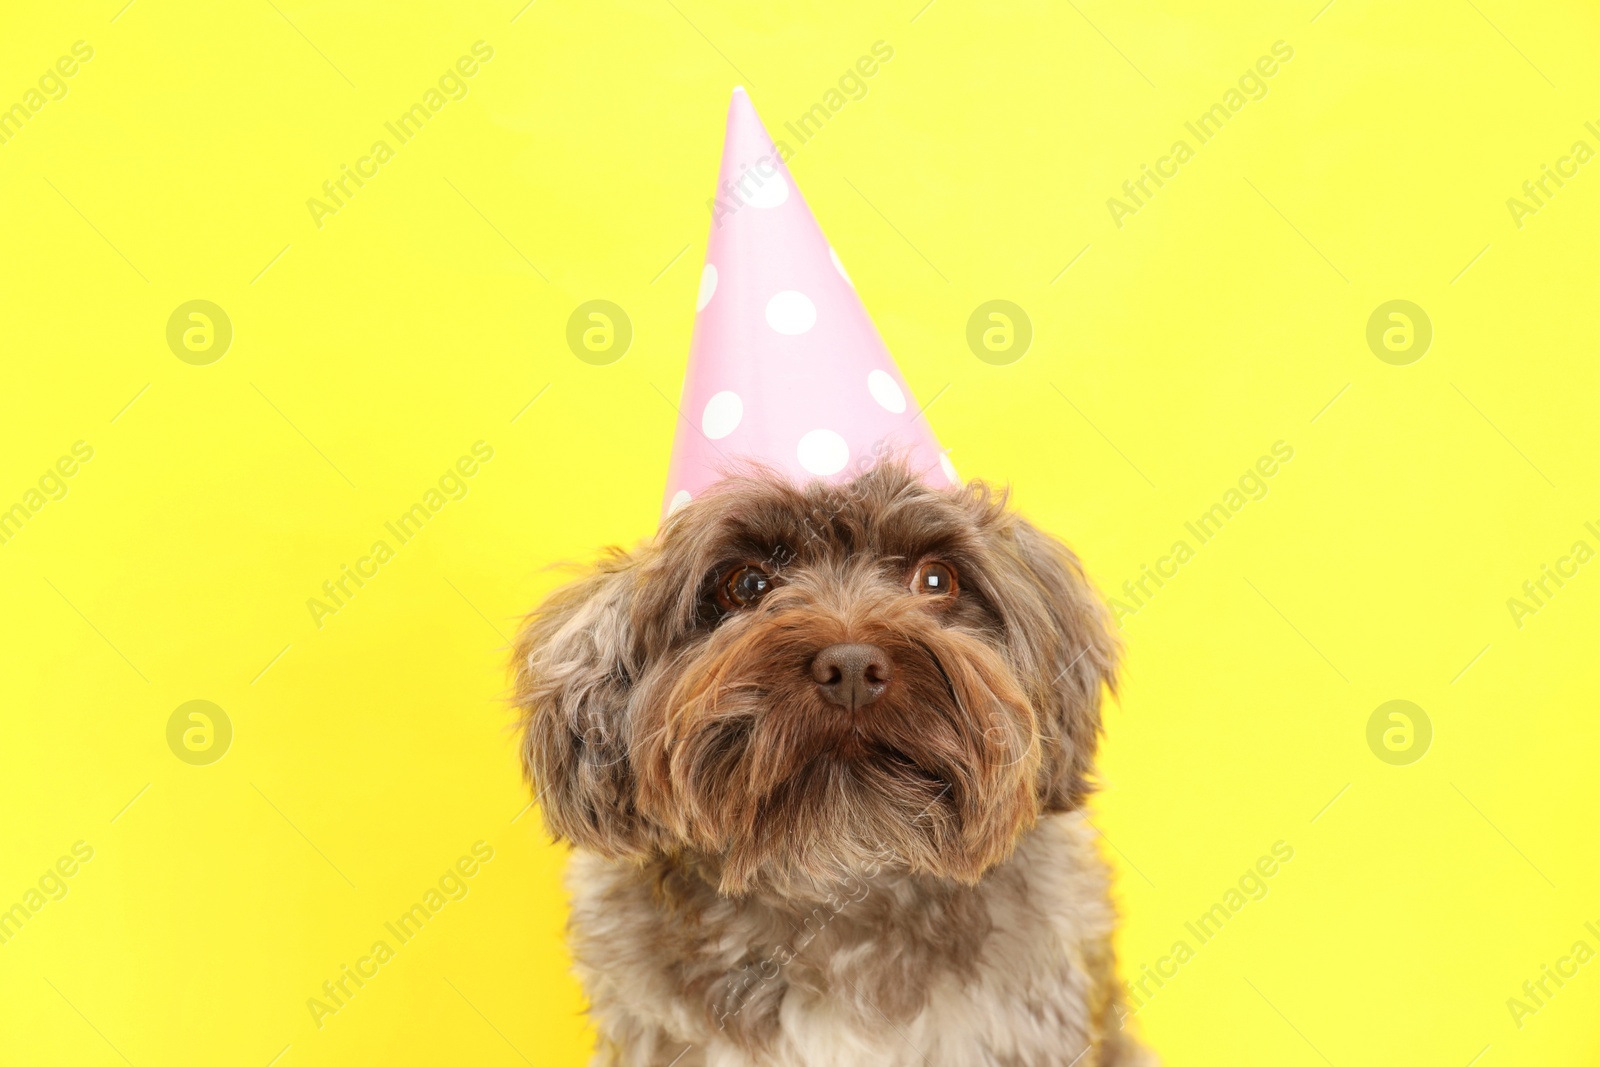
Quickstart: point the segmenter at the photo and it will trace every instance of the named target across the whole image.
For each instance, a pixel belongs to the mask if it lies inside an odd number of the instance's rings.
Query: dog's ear
[[[997,606],[1005,619],[1012,651],[1038,715],[1045,745],[1040,792],[1041,810],[1062,811],[1076,809],[1094,788],[1091,778],[1101,725],[1102,690],[1116,690],[1116,673],[1120,650],[1106,607],[1084,573],[1079,560],[1064,544],[1016,517],[1001,534],[1014,573]]]
[[[515,646],[515,699],[522,712],[522,751],[525,772],[552,835],[612,857],[635,855],[642,849],[650,830],[635,807],[636,783],[629,757],[630,730],[629,701],[642,658],[630,613],[638,584],[638,562],[617,551],[584,577],[554,592],[525,622]]]

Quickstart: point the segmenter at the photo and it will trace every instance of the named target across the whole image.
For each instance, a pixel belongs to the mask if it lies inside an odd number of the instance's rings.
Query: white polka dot
[[[736,191],[743,202],[756,208],[769,209],[777,207],[785,202],[789,195],[789,184],[771,161],[761,161],[746,170],[736,187]]]
[[[947,454],[940,454],[939,461],[941,469],[952,485],[960,483],[960,478],[953,464]]]
[[[831,259],[838,272],[851,287],[854,288],[853,281],[848,274],[836,251],[830,245],[829,254]]]
[[[802,467],[811,473],[823,476],[831,475],[843,469],[849,461],[849,448],[844,439],[836,432],[824,428],[807,432],[800,440],[797,447],[797,457]]]
[[[906,409],[906,400],[903,392],[890,374],[882,370],[873,370],[867,377],[868,389],[874,400],[882,407],[893,413],[903,413]]]
[[[770,299],[766,307],[766,320],[772,329],[786,335],[800,335],[811,329],[816,320],[816,307],[805,294],[793,290],[787,290],[778,293]]]
[[[741,398],[733,391],[722,391],[710,398],[705,407],[702,417],[702,429],[707,437],[714,440],[724,438],[738,427],[742,418],[743,406]]]
[[[669,516],[675,513],[685,505],[692,499],[691,494],[686,490],[679,490],[671,499],[667,513]]]
[[[703,268],[697,300],[697,311],[702,310],[707,306],[716,291],[718,280],[718,273],[716,267],[710,263],[706,263]]]

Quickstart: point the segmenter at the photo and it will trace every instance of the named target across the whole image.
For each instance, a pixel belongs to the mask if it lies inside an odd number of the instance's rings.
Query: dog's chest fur
[[[724,898],[699,879],[663,864],[639,868],[578,851],[571,872],[573,948],[601,1041],[595,1064],[622,1067],[786,1067],[892,1065],[1028,1067],[1049,1064],[1102,1067],[1140,1062],[1138,1049],[1118,1027],[1110,940],[1113,924],[1104,868],[1081,814],[1048,816],[1020,842],[1015,855],[973,887],[887,875],[845,883],[832,896],[812,901]]]

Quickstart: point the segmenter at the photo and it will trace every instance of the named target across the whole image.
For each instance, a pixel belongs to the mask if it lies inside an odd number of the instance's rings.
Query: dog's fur
[[[1071,552],[1007,509],[1005,498],[979,483],[941,492],[923,485],[898,462],[886,462],[840,485],[798,488],[760,469],[732,478],[683,508],[633,554],[614,553],[585,577],[552,595],[521,630],[515,664],[526,768],[551,832],[578,848],[570,873],[573,947],[602,1045],[594,1063],[621,1067],[894,1064],[1119,1067],[1147,1061],[1121,1025],[1105,870],[1082,814],[1099,732],[1102,689],[1113,686],[1117,652],[1104,609]],[[810,670],[818,651],[840,642],[869,642],[888,654],[894,671],[880,699],[853,710],[825,700]],[[775,583],[760,601],[739,610],[717,602],[716,584],[737,564],[756,563]],[[944,562],[958,575],[953,595],[913,594],[912,577],[926,561]]]

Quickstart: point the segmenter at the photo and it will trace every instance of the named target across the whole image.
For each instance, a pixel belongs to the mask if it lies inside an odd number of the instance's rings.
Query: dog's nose
[[[811,665],[811,673],[826,700],[853,711],[873,702],[882,696],[892,676],[892,661],[882,649],[872,644],[856,643],[841,643],[829,646],[817,654]]]

